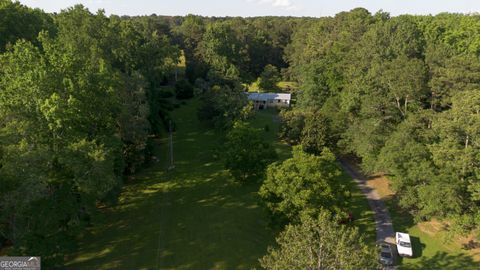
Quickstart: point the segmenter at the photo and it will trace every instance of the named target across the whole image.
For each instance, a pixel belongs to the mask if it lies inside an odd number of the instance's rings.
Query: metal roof
[[[250,100],[259,100],[263,101],[272,100],[290,100],[291,98],[291,94],[287,93],[247,93],[249,101]]]

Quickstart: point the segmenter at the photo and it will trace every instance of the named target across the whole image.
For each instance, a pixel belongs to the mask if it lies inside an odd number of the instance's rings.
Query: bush
[[[179,99],[189,99],[193,97],[194,89],[194,87],[186,80],[179,80],[175,85],[175,90],[176,98]]]

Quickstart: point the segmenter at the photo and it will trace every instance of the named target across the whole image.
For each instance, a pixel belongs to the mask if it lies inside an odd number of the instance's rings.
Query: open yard
[[[258,265],[258,258],[265,254],[268,246],[273,244],[275,233],[268,225],[270,220],[267,212],[259,206],[257,194],[258,185],[238,185],[223,168],[223,164],[218,157],[221,143],[213,131],[207,130],[196,119],[196,101],[192,101],[173,112],[177,130],[174,137],[175,159],[176,169],[167,173],[167,148],[165,139],[158,140],[157,151],[158,162],[134,177],[125,187],[117,206],[104,209],[94,219],[95,226],[86,231],[79,243],[80,248],[77,253],[71,255],[66,269],[250,269]],[[280,159],[288,158],[291,154],[290,147],[277,139],[279,124],[276,111],[260,111],[252,121],[252,125],[265,130],[265,138],[273,142]],[[374,228],[371,214],[365,199],[352,183],[351,179],[345,175],[345,182],[352,187],[353,202],[351,209],[361,230],[368,233],[369,240],[374,240]]]
[[[213,132],[203,128],[197,120],[195,104],[189,103],[174,111],[174,118],[178,127],[174,140],[176,168],[170,172],[166,172],[167,149],[164,140],[159,142],[158,157],[160,161],[135,177],[132,183],[126,185],[120,199],[119,205],[109,209],[105,209],[96,218],[94,227],[88,230],[80,242],[80,250],[73,256],[66,267],[69,269],[250,269],[257,264],[257,260],[266,253],[267,246],[274,243],[274,232],[268,227],[269,216],[258,204],[257,185],[240,185],[234,182],[227,172],[223,170],[222,162],[215,158],[220,142]],[[270,119],[272,134],[277,124]],[[282,151],[290,152],[288,146],[282,146]]]

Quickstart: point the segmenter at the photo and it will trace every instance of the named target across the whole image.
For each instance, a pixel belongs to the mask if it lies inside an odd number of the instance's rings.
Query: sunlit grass
[[[95,225],[87,230],[79,240],[79,251],[69,257],[66,269],[250,269],[258,265],[258,258],[265,254],[268,246],[273,244],[275,233],[269,226],[269,214],[260,206],[257,194],[258,184],[243,185],[236,183],[224,168],[221,158],[216,157],[221,143],[221,138],[213,132],[203,127],[196,117],[196,101],[192,101],[173,112],[178,130],[174,136],[174,153],[176,168],[172,171],[166,171],[168,155],[165,138],[157,141],[156,155],[160,161],[139,173],[125,187],[116,206],[105,209],[93,219]],[[276,138],[273,132],[278,129],[278,123],[267,117],[261,125],[270,122],[272,129],[269,139]],[[279,145],[279,151],[289,152],[289,147]]]
[[[79,240],[79,250],[70,256],[66,269],[249,269],[258,266],[258,259],[266,253],[267,247],[274,244],[274,238],[277,232],[270,228],[270,217],[266,211],[259,203],[257,192],[260,184],[249,184],[245,185],[235,182],[228,172],[224,170],[221,158],[221,138],[198,122],[196,115],[197,101],[194,100],[174,111],[173,115],[177,126],[177,131],[174,136],[174,153],[176,168],[167,172],[168,162],[167,140],[164,138],[157,140],[155,153],[159,161],[134,176],[124,188],[116,206],[104,209],[93,219],[94,226],[88,229]],[[278,133],[280,123],[275,110],[258,111],[254,118],[250,120],[253,126],[262,129],[265,139],[272,142],[280,161],[291,157],[291,147],[279,140]],[[371,216],[365,198],[352,186],[353,192],[352,210],[356,218],[355,223],[370,237],[373,228]],[[352,180],[345,175],[345,183],[352,185]]]
[[[395,195],[389,187],[389,179],[382,174],[370,177],[368,183],[369,186],[378,190],[381,197],[385,200],[392,218],[394,230],[409,233],[412,238],[412,243],[414,255],[413,258],[399,258],[400,264],[399,269],[443,269],[447,270],[466,269],[480,269],[480,262],[475,262],[472,258],[469,253],[463,250],[458,238],[448,240],[446,231],[439,222],[434,221],[415,224],[410,214],[401,210],[397,205],[395,199]]]
[[[278,83],[277,82],[277,87],[281,89],[282,91],[287,92],[293,92],[297,91],[299,87],[298,84],[298,83],[290,81],[282,81]]]

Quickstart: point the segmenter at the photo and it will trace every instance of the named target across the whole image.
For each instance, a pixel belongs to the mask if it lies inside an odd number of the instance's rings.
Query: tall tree
[[[335,220],[332,220],[328,212],[320,212],[317,218],[304,218],[300,224],[287,226],[277,239],[278,248],[269,248],[268,254],[260,260],[261,266],[265,269],[271,269],[273,270],[282,269],[302,270],[300,269],[319,270],[348,269],[376,269],[378,266],[377,258],[374,249],[364,244],[363,237],[356,228],[350,228],[343,225],[339,225]]]
[[[225,166],[238,181],[246,182],[247,181],[257,180],[264,176],[267,165],[274,161],[276,154],[275,150],[269,143],[264,140],[260,130],[252,128],[247,124],[238,121],[233,127],[233,128],[227,135],[224,154]]]
[[[323,209],[327,209],[333,212],[341,213],[348,202],[349,191],[341,180],[341,170],[332,152],[325,147],[318,157],[304,152],[301,147],[295,147],[293,153],[293,157],[281,163],[275,163],[269,166],[267,170],[267,177],[260,189],[259,194],[266,202],[267,207],[273,214],[291,221],[297,221],[304,216],[315,216]]]

